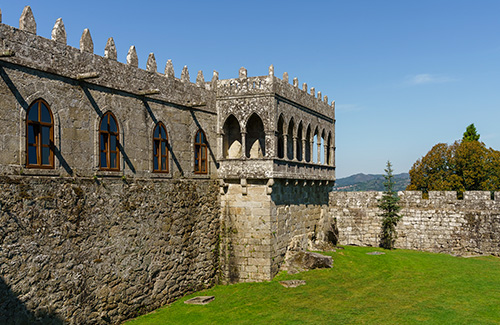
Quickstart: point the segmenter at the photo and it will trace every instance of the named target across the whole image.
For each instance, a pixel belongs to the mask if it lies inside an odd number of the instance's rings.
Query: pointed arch
[[[194,147],[194,174],[208,174],[208,145],[205,133],[202,129],[198,129],[198,130],[195,136]]]
[[[326,160],[326,164],[331,166],[332,164],[332,158],[331,156],[332,152],[331,148],[332,144],[332,139],[331,132],[329,132],[327,140],[327,145]]]
[[[108,110],[102,117],[100,122],[99,133],[99,168],[102,170],[111,170],[116,171],[120,169],[119,135],[119,127],[116,118],[112,112]]]
[[[279,117],[278,122],[278,137],[277,142],[278,140],[277,150],[278,158],[284,158],[284,119],[282,113]]]
[[[308,125],[305,137],[305,161],[307,162],[311,162],[311,127],[312,126]]]
[[[294,130],[295,124],[293,118],[291,118],[288,125],[287,138],[287,158],[291,160],[294,158]]]
[[[36,99],[29,107],[27,111],[26,126],[26,167],[31,168],[54,168],[54,120],[52,112],[47,102],[42,99]]]
[[[319,137],[319,132],[317,127],[316,127],[314,132],[313,139],[312,158],[312,162],[315,163],[319,163],[318,158],[319,153],[318,150],[318,144],[320,140]]]
[[[227,118],[224,124],[223,129],[223,154],[224,158],[241,158],[242,154],[242,143],[240,125],[238,121],[235,116],[231,114]]]
[[[169,148],[168,139],[168,134],[165,126],[162,122],[158,122],[155,127],[153,133],[153,172],[162,173],[169,173],[169,159],[168,152]]]
[[[248,120],[246,126],[246,132],[247,130],[245,147],[247,152],[245,153],[247,158],[260,158],[264,157],[265,153],[265,137],[264,126],[261,118],[255,113],[253,113]]]
[[[299,125],[297,131],[297,136],[296,153],[296,157],[298,161],[302,161],[303,159],[303,124],[301,120],[299,123]]]
[[[321,132],[320,143],[320,154],[318,159],[321,164],[326,164],[326,153],[325,149],[326,139],[325,131],[324,128]]]

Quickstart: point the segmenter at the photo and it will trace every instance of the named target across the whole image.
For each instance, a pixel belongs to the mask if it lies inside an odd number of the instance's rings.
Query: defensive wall
[[[126,63],[118,62],[114,39],[108,38],[103,57],[94,53],[92,36],[87,28],[82,34],[79,49],[68,46],[63,19],[56,20],[50,39],[38,36],[33,12],[27,6],[20,17],[19,28],[0,24],[0,242],[0,323],[116,323],[170,302],[187,293],[221,282],[256,281],[269,280],[278,272],[289,247],[311,248],[332,236],[327,216],[328,196],[335,179],[335,104],[304,83],[300,89],[297,77],[290,82],[286,71],[281,79],[275,76],[273,65],[266,76],[247,77],[247,71],[241,67],[237,78],[220,80],[215,70],[211,81],[205,81],[201,70],[192,83],[186,66],[177,79],[171,60],[166,62],[164,73],[159,73],[154,53],[148,56],[146,69],[139,68],[135,46],[129,48]]]
[[[492,198],[491,192],[475,191],[464,192],[463,199],[457,199],[457,192],[439,192],[429,191],[428,199],[424,199],[421,192],[413,191],[404,191],[399,193],[402,218],[397,225],[398,237],[395,244],[396,248],[412,249],[465,255],[470,254],[487,254],[500,255],[500,192],[495,192]],[[382,196],[382,192],[330,192],[329,215],[338,227],[338,239],[340,244],[349,245],[372,246],[378,246],[380,242],[381,223],[380,210],[377,206],[379,200]]]

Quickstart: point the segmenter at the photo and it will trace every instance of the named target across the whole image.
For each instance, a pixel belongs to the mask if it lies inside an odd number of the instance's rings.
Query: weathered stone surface
[[[205,83],[205,82],[202,70],[199,70],[197,76],[196,80],[196,84],[201,87],[204,87]]]
[[[157,72],[157,65],[156,60],[154,54],[155,53],[150,53],[148,57],[146,66],[146,70],[150,72]]]
[[[286,280],[284,281],[280,281],[279,283],[283,286],[287,288],[293,288],[307,284],[305,280]]]
[[[374,251],[375,252],[371,252],[365,253],[368,255],[382,255],[386,254],[384,252]]]
[[[86,52],[93,53],[94,51],[94,47],[93,42],[89,29],[84,29],[80,41],[80,49],[82,52]]]
[[[333,268],[333,260],[331,256],[327,256],[317,253],[305,251],[289,251],[287,255],[283,269],[288,271],[288,273],[293,274],[313,269],[322,268]]]
[[[114,40],[111,36],[110,38],[108,38],[105,48],[104,55],[105,58],[117,61],[117,51]]]
[[[184,66],[181,72],[181,81],[184,82],[189,83],[190,81],[189,72],[187,66]]]
[[[287,72],[284,72],[283,75],[283,81],[287,83],[289,82],[289,77]]]
[[[297,77],[294,77],[293,80],[293,86],[298,88],[299,84],[299,82]]]
[[[56,20],[56,21],[51,33],[51,39],[57,42],[65,44],[67,43],[67,37],[65,27],[61,17]]]
[[[168,78],[172,78],[172,80],[175,76],[174,69],[173,65],[172,60],[169,59],[166,64],[164,73]]]
[[[184,302],[185,304],[204,305],[205,305],[215,300],[215,297],[213,296],[198,296],[185,301]]]
[[[271,64],[269,67],[269,75],[270,77],[274,77],[274,65]]]
[[[19,21],[19,29],[27,32],[32,34],[36,34],[37,32],[37,27],[35,19],[32,11],[30,6],[29,6],[24,7],[24,8]]]
[[[128,65],[135,67],[138,67],[138,58],[135,46],[132,45],[129,49],[126,59]]]
[[[487,254],[500,255],[500,200],[490,200],[490,192],[464,192],[464,200],[458,200],[455,192],[429,192],[429,199],[423,199],[421,192],[404,191],[399,193],[402,218],[399,222],[397,228],[398,236],[395,248],[414,249],[463,255],[468,254]],[[351,244],[363,246],[379,246],[379,237],[381,229],[381,219],[377,201],[381,196],[383,192],[333,192],[330,196],[329,213],[331,218],[336,220],[340,244]]]
[[[217,234],[219,227],[217,192],[213,181],[151,181],[125,182],[120,179],[105,179],[97,181],[90,179],[35,178],[27,176],[0,177],[0,223],[0,323],[50,323],[51,318],[56,324],[66,322],[73,324],[92,323],[119,323],[139,312],[144,313],[171,302],[185,294],[208,287],[215,283],[218,266],[218,245]]]
[[[239,70],[239,77],[240,79],[247,78],[247,70],[243,67],[242,66]]]

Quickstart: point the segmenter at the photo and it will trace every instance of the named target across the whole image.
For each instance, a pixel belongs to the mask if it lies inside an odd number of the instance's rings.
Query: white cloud
[[[455,81],[456,79],[446,76],[441,75],[425,74],[420,74],[416,75],[407,77],[407,83],[414,85],[430,84],[435,83],[445,83]]]

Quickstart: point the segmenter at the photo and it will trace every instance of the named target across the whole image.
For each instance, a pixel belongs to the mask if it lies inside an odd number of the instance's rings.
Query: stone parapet
[[[494,192],[494,201],[490,192],[472,191],[463,192],[463,199],[459,199],[456,192],[429,192],[428,199],[424,198],[421,192],[409,191],[399,193],[402,218],[397,227],[398,237],[396,244],[397,248],[413,249],[460,254],[468,254],[472,253],[500,255],[500,207],[499,192]],[[382,192],[331,192],[330,196],[329,209],[330,216],[336,222],[339,233],[339,243],[344,244],[351,244],[367,246],[378,246],[381,227],[381,210],[377,207],[378,201],[382,196]]]
[[[314,180],[326,182],[332,182],[335,180],[334,167],[325,165],[290,161],[277,159],[228,159],[219,161],[218,178],[225,179],[248,178],[248,179],[257,178],[267,179],[272,178],[298,180]],[[300,185],[306,185],[304,183]]]
[[[148,71],[138,68],[136,64],[126,64],[116,61],[114,56],[105,57],[94,54],[89,31],[83,33],[81,43],[82,49],[74,48],[56,40],[50,40],[28,31],[18,29],[4,24],[0,24],[0,51],[10,51],[13,56],[2,56],[0,60],[13,66],[26,67],[81,82],[97,85],[139,96],[149,96],[155,99],[178,105],[182,107],[194,107],[215,112],[215,97],[213,93],[205,88],[205,83],[201,86],[194,83],[187,83],[152,70]]]

